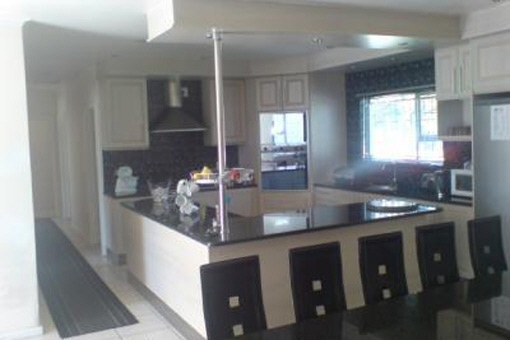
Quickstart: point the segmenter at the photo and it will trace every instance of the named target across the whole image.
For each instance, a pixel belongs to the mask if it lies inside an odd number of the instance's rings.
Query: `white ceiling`
[[[202,45],[181,43],[175,45],[146,43],[147,31],[145,12],[161,0],[0,0],[0,20],[2,13],[27,18],[33,23],[27,25],[25,33],[25,45],[28,80],[36,82],[57,82],[79,69],[116,55],[133,58],[163,58],[171,56],[178,58],[187,58],[191,56],[201,58],[211,58],[210,42],[205,39]],[[249,42],[243,37],[230,41],[225,53],[227,59],[265,59],[320,52],[321,49],[342,46],[362,46],[367,41],[359,37],[338,34],[325,38],[326,46],[318,47],[310,42],[311,37],[295,36],[289,34],[270,37],[250,37]],[[457,14],[494,5],[488,0],[270,0],[237,0],[243,2],[278,2],[309,5],[314,4],[325,5],[346,4],[367,7],[380,7],[428,12]],[[428,41],[410,40],[408,42],[422,48],[427,45]]]
[[[467,14],[472,11],[495,5],[491,0],[241,0],[241,1],[264,2],[273,2],[293,4],[303,4],[308,5],[312,4],[325,5],[350,5],[371,8],[382,8],[395,10],[414,11],[424,13],[450,14],[457,15]]]

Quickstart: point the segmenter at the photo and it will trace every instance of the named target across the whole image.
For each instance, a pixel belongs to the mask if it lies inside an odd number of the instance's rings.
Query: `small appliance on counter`
[[[447,189],[447,171],[443,170],[435,170],[437,171],[422,173],[420,181],[420,191],[429,194],[434,195],[435,199],[441,200],[445,197]]]
[[[453,201],[466,202],[471,202],[473,198],[473,171],[470,169],[451,169],[451,198]]]
[[[138,177],[132,176],[133,172],[132,168],[128,166],[122,166],[117,169],[116,174],[117,177],[115,189],[115,196],[126,196],[136,194],[137,191]]]

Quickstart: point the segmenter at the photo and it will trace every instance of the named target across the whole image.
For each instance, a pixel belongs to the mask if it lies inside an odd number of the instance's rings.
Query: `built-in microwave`
[[[451,193],[452,199],[461,199],[472,200],[473,196],[473,171],[469,169],[451,169]]]

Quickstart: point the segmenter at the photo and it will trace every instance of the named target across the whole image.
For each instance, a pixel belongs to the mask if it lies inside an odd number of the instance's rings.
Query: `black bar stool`
[[[366,304],[371,304],[394,297],[407,295],[408,291],[404,266],[402,236],[401,232],[390,233],[359,238],[359,256],[361,276],[363,287],[363,291]]]
[[[248,257],[207,264],[200,267],[204,314],[208,339],[216,340],[235,337],[265,329],[267,328],[266,320],[263,305],[260,278],[260,268],[258,256]]]
[[[507,270],[507,268],[502,241],[501,220],[501,216],[490,216],[492,217],[479,218],[468,221],[468,228],[470,252],[473,268],[476,276],[488,275]]]
[[[416,228],[416,236],[418,259],[422,284],[424,289],[455,282],[459,280],[459,276],[456,256],[455,239],[455,224],[452,222],[421,226]]]
[[[291,282],[295,314],[297,322],[344,310],[346,307],[345,295],[343,285],[340,246],[338,242],[330,243],[291,249],[289,253]]]

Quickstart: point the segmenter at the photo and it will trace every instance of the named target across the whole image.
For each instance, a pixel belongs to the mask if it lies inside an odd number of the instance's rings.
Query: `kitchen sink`
[[[371,211],[380,212],[387,212],[392,213],[407,212],[414,211],[418,209],[418,204],[415,202],[411,202],[402,200],[390,199],[375,199],[367,202],[367,209]]]

